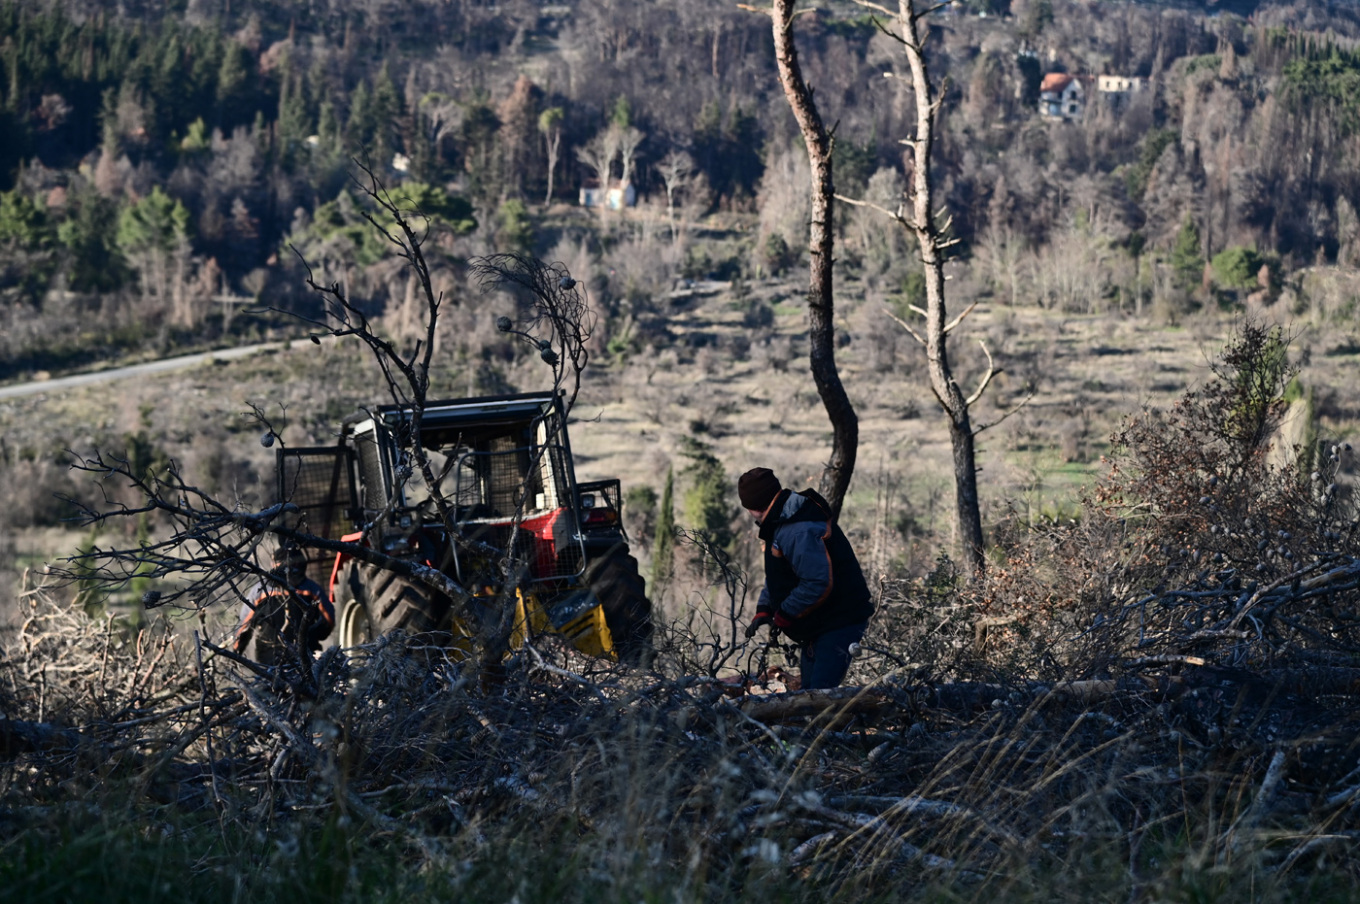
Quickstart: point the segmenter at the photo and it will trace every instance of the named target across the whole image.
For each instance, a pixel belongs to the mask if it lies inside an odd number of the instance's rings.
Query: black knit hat
[[[759,467],[747,471],[738,480],[738,492],[741,503],[745,509],[764,512],[783,488],[771,469]]]

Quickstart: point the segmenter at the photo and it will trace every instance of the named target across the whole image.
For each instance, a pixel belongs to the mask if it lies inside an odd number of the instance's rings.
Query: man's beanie
[[[783,488],[771,469],[759,467],[747,471],[738,480],[738,492],[741,503],[745,509],[763,512]]]

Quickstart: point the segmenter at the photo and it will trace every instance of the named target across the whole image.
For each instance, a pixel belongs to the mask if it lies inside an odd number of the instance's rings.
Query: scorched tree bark
[[[810,194],[811,210],[809,239],[810,275],[808,298],[810,348],[809,361],[813,378],[833,429],[831,456],[823,470],[819,490],[832,507],[833,518],[838,518],[854,470],[858,441],[858,420],[839,375],[835,357],[833,268],[834,260],[834,186],[832,166],[834,135],[826,128],[802,73],[793,36],[794,0],[774,0],[769,9],[744,8],[770,15],[780,82],[803,137],[808,154],[811,173]]]

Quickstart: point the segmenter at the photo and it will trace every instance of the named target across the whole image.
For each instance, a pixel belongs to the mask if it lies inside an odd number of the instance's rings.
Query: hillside
[[[433,219],[440,265],[456,287],[460,260],[513,247],[560,259],[570,245],[634,279],[599,296],[611,321],[628,319],[632,304],[656,299],[677,279],[754,279],[795,268],[806,254],[800,152],[774,76],[770,34],[763,18],[712,0],[667,0],[642,9],[605,0],[558,4],[427,3],[301,10],[273,2],[134,4],[111,16],[76,3],[10,2],[0,8],[0,83],[6,140],[0,170],[0,380],[79,368],[87,361],[251,341],[289,327],[278,316],[234,316],[259,299],[284,310],[307,310],[299,251],[326,278],[340,278],[376,312],[400,305],[405,291],[369,234],[349,181],[358,160]],[[932,35],[933,67],[948,83],[937,170],[964,261],[979,292],[1076,313],[1128,308],[1159,323],[1250,295],[1265,264],[1269,293],[1304,266],[1354,264],[1358,257],[1353,148],[1356,22],[1350,5],[1317,2],[1221,4],[971,0],[941,11]],[[840,192],[887,204],[901,189],[900,145],[913,115],[905,82],[881,77],[904,63],[859,7],[838,1],[799,21],[798,41],[825,116],[838,124],[836,178]],[[862,210],[839,212],[843,264],[880,296],[913,292],[905,248]],[[571,216],[582,188],[626,178],[673,246],[662,254],[651,237]],[[1045,75],[1073,75],[1089,95],[1070,119],[1040,115],[1037,95]],[[1138,81],[1133,93],[1097,89],[1099,76]],[[647,266],[626,258],[651,247]]]
[[[1002,395],[1035,394],[985,448],[996,566],[973,582],[930,556],[950,543],[930,504],[943,432],[928,408],[904,416],[919,396],[908,369],[854,350],[879,322],[872,307],[846,304],[845,370],[879,466],[853,490],[846,523],[874,569],[877,611],[844,689],[788,693],[794,651],[740,640],[740,582],[676,581],[647,670],[582,656],[551,634],[492,666],[396,634],[300,662],[258,666],[226,649],[232,614],[96,607],[40,573],[26,574],[17,618],[0,635],[0,875],[24,896],[243,900],[460,898],[593,903],[604,885],[627,897],[705,901],[1017,900],[1354,900],[1355,593],[1360,584],[1351,445],[1316,443],[1315,474],[1274,470],[1262,452],[1282,396],[1308,400],[1326,432],[1351,434],[1355,340],[1299,324],[1292,345],[1304,382],[1290,383],[1276,333],[1203,317],[1177,330],[1021,309],[979,309],[969,325],[1018,371]],[[694,458],[702,441],[729,472],[756,460],[813,473],[825,437],[798,358],[801,317],[785,303],[790,284],[686,287],[677,299],[668,347],[597,365],[575,413],[582,476],[622,475],[632,487],[656,486],[662,468]],[[15,441],[105,447],[157,470],[180,458],[186,477],[237,503],[243,525],[268,496],[268,457],[257,422],[238,414],[253,401],[290,444],[324,442],[336,419],[375,390],[372,364],[346,344],[297,342],[290,348],[139,381],[0,402],[0,434]],[[1071,487],[1102,447],[1069,432],[1079,403],[1099,431],[1128,398],[1160,406],[1129,421],[1102,494],[1078,504]],[[441,354],[433,379],[448,390],[493,379],[527,389],[544,373],[538,354],[497,354],[465,370]],[[156,541],[160,525],[117,516],[127,529],[82,541],[125,546]],[[1015,530],[996,523],[1007,479],[1017,480]],[[71,543],[80,535],[26,530],[24,542]],[[49,470],[7,489],[32,501]],[[138,500],[109,485],[111,508]]]
[[[711,451],[725,471],[733,517],[735,476],[758,463],[773,467],[791,484],[816,483],[829,441],[829,427],[807,370],[805,317],[797,284],[788,279],[706,284],[676,291],[662,301],[666,333],[652,344],[624,352],[601,349],[588,369],[574,415],[573,443],[582,480],[618,476],[628,489],[647,488],[658,498],[669,467],[677,473],[678,520],[689,525],[683,501],[696,444]],[[342,416],[375,402],[375,366],[353,340],[319,346],[304,341],[254,358],[0,402],[0,435],[21,463],[3,472],[7,497],[4,566],[10,575],[74,551],[89,535],[61,525],[70,513],[53,494],[87,497],[95,488],[87,478],[67,472],[70,449],[85,455],[97,448],[177,461],[192,482],[253,508],[272,502],[273,454],[259,446],[259,425],[247,415],[253,403],[269,414],[291,446],[326,444]],[[985,365],[977,341],[984,341],[1002,371],[979,410],[983,424],[1015,411],[982,436],[979,453],[985,522],[992,528],[1015,517],[1034,524],[1076,513],[1079,494],[1096,478],[1113,428],[1144,405],[1166,406],[1188,387],[1201,384],[1237,317],[1200,315],[1181,328],[1154,327],[1137,319],[980,304],[955,344],[965,384]],[[859,459],[845,520],[876,574],[903,578],[929,569],[939,552],[952,552],[952,498],[947,431],[924,381],[922,352],[877,304],[853,296],[850,289],[841,300],[839,361],[862,427]],[[1331,324],[1296,320],[1277,309],[1295,335],[1292,348],[1322,436],[1354,438],[1360,414],[1354,402],[1360,341]],[[478,362],[459,361],[451,344],[438,355],[433,394],[443,396],[540,389],[547,375],[540,362],[515,347],[492,346]],[[486,334],[503,301],[481,296],[449,311],[451,329]],[[637,495],[627,521],[638,537],[645,574],[653,515]]]

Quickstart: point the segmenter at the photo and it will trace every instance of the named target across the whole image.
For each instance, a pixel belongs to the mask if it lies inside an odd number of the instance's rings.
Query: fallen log
[[[763,726],[824,717],[835,726],[854,715],[879,713],[892,705],[884,692],[872,688],[856,687],[842,687],[833,689],[800,691],[754,695],[728,700],[728,704],[743,717]],[[671,717],[675,725],[683,730],[705,715],[710,715],[717,711],[712,705],[694,704],[677,709]]]
[[[737,705],[744,714],[757,721],[767,724],[824,716],[835,718],[851,715],[877,713],[890,704],[884,693],[870,688],[844,687],[835,689],[800,691],[747,698]]]

